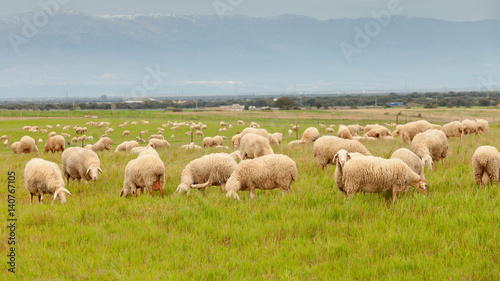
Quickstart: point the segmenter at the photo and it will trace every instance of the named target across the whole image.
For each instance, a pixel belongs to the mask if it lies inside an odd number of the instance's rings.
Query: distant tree
[[[320,101],[316,101],[315,105],[317,109],[320,109],[322,107],[322,103]]]
[[[294,105],[294,101],[291,98],[287,97],[281,97],[276,100],[274,104],[275,107],[279,107],[281,109],[287,110],[291,109]]]
[[[100,98],[102,99],[100,100],[107,101],[107,95],[102,95]]]
[[[490,106],[490,100],[486,98],[480,98],[478,102],[479,106]]]

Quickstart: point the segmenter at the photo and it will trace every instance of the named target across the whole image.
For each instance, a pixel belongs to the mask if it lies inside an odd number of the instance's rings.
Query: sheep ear
[[[89,167],[86,172],[85,174],[88,174],[89,173],[91,168]]]
[[[123,189],[120,194],[120,197],[122,197],[124,193]]]
[[[351,156],[348,152],[347,155],[347,159],[351,159]]]
[[[63,187],[62,189],[61,187],[59,192],[65,192],[71,196],[73,195],[68,191],[70,190],[67,190],[67,189]]]
[[[338,154],[339,153],[335,154],[334,158],[333,159],[334,164],[338,158]]]

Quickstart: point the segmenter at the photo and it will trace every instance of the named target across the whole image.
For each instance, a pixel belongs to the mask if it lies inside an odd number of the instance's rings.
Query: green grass
[[[22,172],[27,161],[36,155],[13,155],[8,148],[0,148],[2,158],[0,180],[4,187],[0,191],[4,226],[7,218],[7,171],[16,171],[16,215],[17,219],[16,242],[16,275],[7,272],[7,229],[2,228],[0,246],[4,275],[21,279],[90,279],[94,280],[127,279],[162,280],[195,279],[239,280],[243,279],[320,280],[344,279],[429,280],[451,279],[496,280],[500,279],[500,190],[498,184],[479,189],[473,181],[470,159],[477,146],[489,144],[500,148],[500,130],[497,124],[491,124],[492,129],[484,135],[450,139],[449,157],[432,171],[425,171],[431,194],[427,197],[413,189],[406,193],[398,194],[398,200],[393,204],[389,194],[358,194],[348,200],[336,187],[333,179],[334,169],[331,165],[321,172],[312,156],[312,145],[289,149],[285,144],[274,148],[275,152],[286,154],[296,161],[299,172],[298,180],[292,185],[294,192],[282,197],[280,190],[256,191],[256,200],[250,200],[248,192],[240,192],[241,201],[227,200],[217,187],[208,188],[204,194],[193,189],[189,196],[174,193],[184,166],[192,160],[217,150],[213,149],[185,152],[178,148],[191,140],[183,134],[188,128],[179,129],[177,138],[171,138],[172,132],[167,128],[165,135],[173,147],[159,152],[166,167],[165,198],[146,194],[137,198],[119,198],[126,163],[135,157],[111,152],[99,152],[103,173],[96,182],[79,186],[74,180],[67,187],[73,194],[63,206],[59,202],[29,205],[29,193],[24,189]],[[166,121],[207,120],[206,136],[213,136],[220,121],[228,121],[221,116],[171,115],[157,117],[158,112],[150,112],[149,118],[140,116],[128,119],[106,117],[98,119],[109,121],[115,130],[110,136],[114,141],[113,149],[124,140],[135,138],[139,130],[149,129],[152,134]],[[21,130],[23,125],[84,125],[89,119],[78,118],[62,119],[49,118],[0,121],[1,134],[8,134],[13,142],[28,134],[46,141],[46,134],[33,134]],[[375,156],[389,157],[398,147],[410,147],[397,141],[368,141],[364,143]],[[253,118],[271,132],[288,130],[291,121],[277,118]],[[300,120],[301,130],[319,124],[338,124],[338,120]],[[232,117],[229,121],[235,127],[222,134],[229,138],[224,143],[230,147],[230,137],[243,128],[235,126],[237,118],[249,123],[249,119]],[[117,128],[126,120],[149,120],[150,124]],[[40,153],[39,157],[61,164],[60,154]],[[87,126],[95,141],[106,129]],[[131,129],[131,136],[121,138],[121,131]],[[295,139],[285,135],[285,143]],[[43,142],[37,148],[43,149]]]

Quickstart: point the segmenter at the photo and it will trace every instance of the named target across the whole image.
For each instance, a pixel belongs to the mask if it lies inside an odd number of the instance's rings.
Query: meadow
[[[210,187],[203,193],[193,189],[189,195],[174,193],[180,181],[181,172],[189,161],[220,150],[213,148],[190,151],[180,149],[181,145],[189,143],[191,139],[183,133],[190,129],[182,126],[176,133],[167,128],[164,135],[171,145],[171,149],[158,151],[166,167],[165,197],[145,195],[134,198],[119,198],[127,162],[136,156],[114,152],[114,148],[123,141],[134,139],[142,129],[156,134],[156,128],[169,121],[201,121],[209,126],[204,136],[214,136],[222,120],[234,127],[220,134],[229,137],[225,142],[232,152],[230,137],[244,128],[236,126],[236,120],[255,121],[270,132],[286,132],[292,123],[300,123],[300,135],[307,127],[321,124],[382,123],[394,120],[398,110],[258,112],[227,113],[221,112],[188,112],[176,113],[156,111],[130,112],[49,112],[44,114],[29,112],[0,112],[0,135],[8,135],[12,143],[25,135],[46,140],[46,134],[23,131],[22,126],[84,125],[88,121],[109,121],[114,131],[109,135],[114,142],[113,151],[98,152],[103,172],[97,181],[83,186],[72,180],[67,187],[73,194],[64,205],[45,198],[45,204],[29,204],[29,193],[24,187],[22,172],[26,162],[36,156],[61,164],[61,153],[42,153],[44,143],[38,143],[39,155],[13,155],[9,148],[1,147],[0,197],[2,226],[0,246],[4,275],[11,279],[45,280],[50,279],[113,280],[120,279],[165,280],[330,280],[334,279],[359,280],[375,279],[398,280],[500,280],[500,189],[497,183],[481,189],[475,184],[472,173],[471,157],[477,147],[490,144],[500,149],[500,128],[497,109],[464,111],[440,108],[433,110],[416,109],[404,115],[412,121],[422,118],[440,124],[459,118],[483,117],[490,121],[490,131],[484,134],[449,139],[449,156],[432,170],[425,172],[429,185],[429,197],[413,189],[406,193],[400,193],[396,202],[392,202],[390,194],[359,194],[347,199],[335,186],[333,165],[321,171],[312,155],[312,145],[290,148],[286,144],[297,137],[284,134],[284,143],[274,148],[275,153],[287,154],[297,163],[299,178],[292,185],[293,193],[282,196],[280,190],[256,191],[256,199],[250,200],[248,192],[239,192],[241,201],[227,199],[218,187]],[[16,273],[7,272],[8,235],[7,172],[15,171]],[[387,158],[399,147],[411,148],[397,138],[393,140],[366,141],[362,142],[373,155]],[[133,121],[149,120],[150,124],[117,128],[126,120]],[[96,141],[106,128],[87,126]],[[131,130],[130,137],[121,137],[123,130]],[[194,138],[200,146],[203,138]],[[97,119],[83,118],[93,114]],[[55,128],[49,131],[64,132]]]

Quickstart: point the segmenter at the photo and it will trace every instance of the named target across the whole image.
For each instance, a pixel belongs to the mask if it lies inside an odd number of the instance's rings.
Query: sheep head
[[[332,162],[336,164],[339,164],[342,168],[348,160],[352,158],[351,157],[349,153],[346,150],[342,149],[335,154],[335,155]]]
[[[426,180],[420,179],[418,182],[412,183],[412,187],[413,186],[418,189],[422,191],[427,197],[428,195],[428,184]]]
[[[430,155],[427,154],[423,156],[422,159],[427,167],[431,170],[434,168],[434,163]]]
[[[99,172],[102,173],[102,169],[98,166],[95,164],[91,165],[90,165],[87,170],[85,175],[89,175],[92,180],[95,181],[97,180],[98,174]]]
[[[65,204],[66,202],[66,193],[72,196],[72,195],[67,189],[63,187],[59,187],[54,194],[52,200],[54,201],[58,196],[62,204]]]

